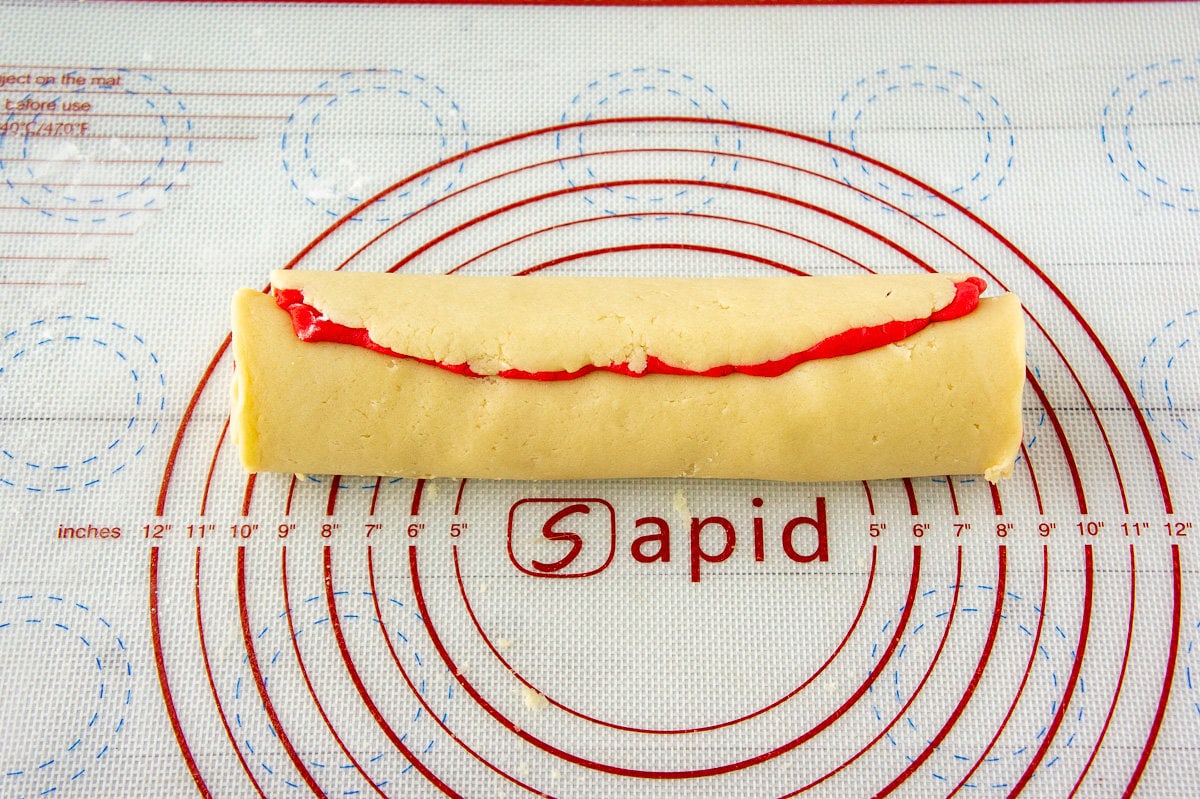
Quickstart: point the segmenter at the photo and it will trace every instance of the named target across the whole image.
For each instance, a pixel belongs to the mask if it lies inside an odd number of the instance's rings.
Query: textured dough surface
[[[398,353],[443,363],[468,364],[475,373],[490,375],[509,369],[528,371],[574,371],[584,366],[626,363],[639,372],[649,353],[675,366],[698,371],[726,364],[752,364],[782,358],[843,330],[891,321],[923,318],[952,301],[959,276],[938,274],[793,278],[639,278],[629,279],[535,276],[515,278],[290,271],[274,271],[271,284],[277,289],[295,288],[331,322],[367,330],[373,341]]]
[[[1021,398],[1025,375],[1023,317],[1018,299],[1011,295],[981,300],[977,310],[959,319],[936,323],[899,343],[850,356],[807,362],[779,377],[653,375],[633,377],[597,372],[580,378],[553,382],[458,375],[433,366],[336,343],[305,343],[296,337],[289,317],[269,296],[246,289],[234,299],[234,355],[236,363],[232,428],[247,470],[310,473],[541,479],[689,476],[806,481],[981,473],[993,481],[1010,473],[1021,439]],[[341,323],[369,327],[373,337],[388,324],[382,296],[356,318],[346,298],[304,287],[306,298]],[[950,301],[952,282],[946,294],[922,286],[904,295],[924,315]],[[840,310],[835,321],[809,319],[815,339],[846,327]],[[859,308],[848,326],[872,324],[863,314],[861,296],[837,304]],[[716,338],[757,338],[725,323]],[[724,352],[692,354],[698,365],[730,357]],[[557,333],[538,333],[542,342],[574,336],[568,324]],[[742,341],[745,351],[782,345]],[[485,305],[503,311],[503,302],[490,295]],[[793,340],[782,349],[789,352],[807,345]],[[547,368],[547,362],[530,362],[524,368]]]

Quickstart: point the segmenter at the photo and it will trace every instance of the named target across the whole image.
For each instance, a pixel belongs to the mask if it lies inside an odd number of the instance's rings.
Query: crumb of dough
[[[682,488],[676,490],[674,497],[673,506],[674,510],[679,514],[682,519],[689,520],[692,515],[687,501],[687,497]]]
[[[539,692],[527,686],[522,686],[522,695],[525,705],[530,709],[536,711],[540,711],[549,705],[548,700]]]

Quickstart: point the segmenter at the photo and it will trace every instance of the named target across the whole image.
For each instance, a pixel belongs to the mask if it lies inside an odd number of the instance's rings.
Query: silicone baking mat
[[[0,14],[0,713],[0,796],[505,796],[1186,796],[1200,791],[1197,555],[1200,470],[1200,160],[1200,8],[1190,5],[693,8],[7,4]],[[540,483],[243,474],[227,437],[229,298],[281,267],[371,271],[685,275],[947,271],[976,274],[1023,297],[1029,333],[1024,442],[1013,478],[994,487],[972,476],[813,485],[673,480]]]

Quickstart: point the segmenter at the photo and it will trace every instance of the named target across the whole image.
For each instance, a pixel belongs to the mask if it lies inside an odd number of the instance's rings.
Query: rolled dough
[[[985,299],[961,318],[929,322],[918,333],[854,354],[808,360],[771,377],[754,370],[830,341],[853,341],[858,330],[889,330],[896,321],[928,320],[953,303],[963,276],[933,275],[703,279],[443,276],[281,271],[271,277],[276,295],[299,297],[318,324],[353,333],[358,343],[301,340],[292,319],[273,296],[250,290],[239,291],[233,302],[234,391],[231,428],[246,470],[329,474],[547,479],[679,476],[814,481],[979,473],[993,481],[1009,475],[1021,441],[1021,400],[1025,374],[1023,317],[1018,299],[1011,294]],[[752,372],[709,377],[732,366]]]

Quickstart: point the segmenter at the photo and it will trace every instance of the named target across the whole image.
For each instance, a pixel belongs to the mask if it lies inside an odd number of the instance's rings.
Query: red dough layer
[[[810,347],[780,359],[753,364],[727,364],[699,371],[673,366],[649,354],[644,371],[633,371],[627,363],[587,366],[574,371],[527,371],[515,369],[500,371],[497,376],[503,378],[547,381],[575,379],[595,371],[605,371],[631,377],[660,374],[707,377],[719,377],[735,373],[761,377],[777,377],[808,361],[852,355],[901,341],[915,334],[933,322],[947,321],[966,316],[976,308],[987,283],[976,277],[970,277],[955,284],[955,295],[949,304],[923,318],[893,321],[878,325],[852,328],[827,337]],[[373,341],[366,329],[347,327],[324,318],[319,310],[306,302],[301,289],[280,289],[275,291],[276,303],[291,316],[294,332],[300,340],[308,342],[331,342],[362,347],[393,357],[410,359],[464,376],[483,377],[466,363],[450,364],[396,352]]]

